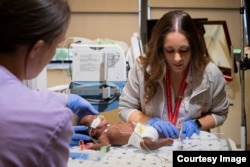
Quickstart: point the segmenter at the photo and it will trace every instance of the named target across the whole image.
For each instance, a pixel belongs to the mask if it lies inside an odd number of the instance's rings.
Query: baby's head
[[[87,115],[83,117],[82,117],[79,122],[80,125],[83,125],[88,127],[89,129],[88,131],[90,136],[97,138],[98,138],[103,131],[107,127],[108,123],[104,116],[102,115]]]

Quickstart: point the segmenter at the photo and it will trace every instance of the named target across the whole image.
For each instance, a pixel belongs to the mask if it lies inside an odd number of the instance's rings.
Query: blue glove
[[[199,136],[200,131],[198,126],[197,125],[193,120],[190,119],[185,121],[182,123],[182,137],[183,139],[191,137],[193,134],[194,133],[198,134]]]
[[[174,125],[170,122],[165,120],[161,120],[160,118],[151,118],[153,119],[148,120],[146,124],[151,126],[155,128],[158,132],[164,134],[164,136],[168,138],[168,137],[173,138],[177,138],[177,137],[179,133],[179,132],[176,126]]]
[[[67,105],[74,113],[75,114],[79,117],[82,117],[86,115],[96,115],[100,113],[92,106],[92,104],[80,96],[75,94],[69,94],[68,99]]]
[[[79,145],[80,140],[89,141],[91,140],[89,136],[87,135],[76,133],[80,131],[85,131],[89,128],[85,126],[73,126],[74,132],[74,133],[71,139],[70,143],[70,147],[76,146],[80,146]]]

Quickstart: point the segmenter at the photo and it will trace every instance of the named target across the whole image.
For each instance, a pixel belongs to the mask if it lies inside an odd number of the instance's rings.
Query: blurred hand
[[[174,125],[170,122],[166,120],[162,120],[159,118],[153,118],[149,120],[148,120],[146,124],[151,126],[155,128],[158,132],[163,134],[166,138],[177,138],[179,133],[179,132],[176,126]]]
[[[182,137],[183,139],[191,137],[193,134],[194,133],[198,134],[199,136],[200,131],[198,126],[197,125],[194,121],[189,119],[189,120],[184,121],[182,124]]]
[[[89,141],[91,140],[89,136],[87,135],[76,133],[80,131],[84,131],[88,130],[88,127],[84,126],[73,126],[74,132],[74,133],[71,139],[70,143],[70,147],[77,146],[79,146],[80,142],[80,140]]]
[[[67,105],[73,112],[75,114],[79,117],[82,117],[86,115],[96,115],[100,113],[92,106],[92,104],[80,96],[75,94],[69,94],[68,99]]]

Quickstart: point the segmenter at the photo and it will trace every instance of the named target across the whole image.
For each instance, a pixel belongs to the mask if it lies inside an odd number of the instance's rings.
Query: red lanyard
[[[182,100],[184,95],[183,95],[185,90],[187,86],[186,79],[189,68],[188,66],[187,69],[185,71],[184,78],[183,78],[179,92],[178,98],[175,104],[175,107],[173,112],[172,109],[172,98],[170,86],[170,76],[168,71],[166,75],[167,76],[166,79],[166,87],[167,103],[168,113],[168,117],[171,123],[176,124],[177,118],[179,111]]]

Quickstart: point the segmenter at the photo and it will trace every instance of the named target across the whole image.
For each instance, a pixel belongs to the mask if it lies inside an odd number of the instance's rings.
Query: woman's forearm
[[[204,130],[208,130],[215,127],[215,121],[212,115],[208,114],[210,115],[206,115],[198,119],[201,125],[201,128],[199,129]]]
[[[151,118],[145,115],[145,114],[138,110],[137,110],[133,112],[132,113],[129,117],[128,120],[128,122],[139,122],[143,124],[147,124],[145,123]]]

